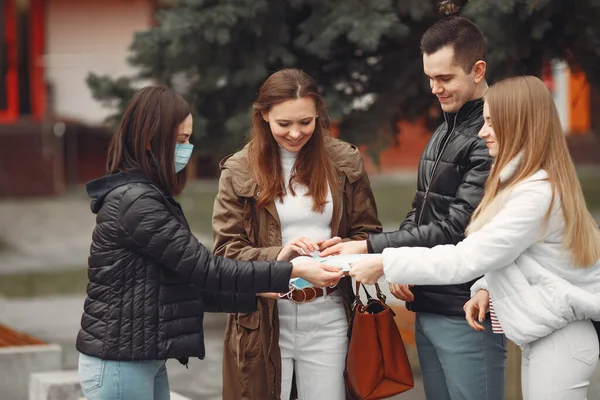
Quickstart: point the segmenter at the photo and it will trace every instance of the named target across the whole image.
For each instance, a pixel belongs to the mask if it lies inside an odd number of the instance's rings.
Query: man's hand
[[[343,242],[339,243],[327,248],[320,253],[320,257],[325,257],[333,255],[361,254],[367,254],[368,252],[367,243],[365,239],[360,241],[353,241]]]
[[[482,289],[477,292],[469,301],[467,301],[463,307],[468,324],[476,331],[484,331],[485,327],[481,325],[485,320],[485,315],[489,308],[489,291]]]
[[[390,291],[394,297],[406,302],[410,302],[414,301],[414,295],[410,289],[410,287],[414,287],[414,285],[394,284],[389,284]]]
[[[338,236],[337,236],[327,240],[321,240],[317,242],[318,247],[319,245],[318,251],[322,252],[326,249],[331,247],[340,243],[342,243],[342,239]]]

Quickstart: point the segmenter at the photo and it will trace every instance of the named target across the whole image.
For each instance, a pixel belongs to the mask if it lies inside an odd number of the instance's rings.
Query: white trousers
[[[298,395],[298,400],[313,400],[317,399],[338,400],[345,400],[345,386],[343,374],[348,345],[347,332],[347,322],[340,293],[337,291],[332,294],[317,298],[313,302],[297,304],[290,300],[279,300],[278,304],[280,327],[280,337],[279,342],[282,360],[282,377],[281,400],[290,400],[292,381],[294,373]]]
[[[599,350],[599,341],[595,330],[590,320],[573,322],[543,338],[522,346],[522,392],[524,400],[586,400],[590,379],[594,373],[598,364]]]

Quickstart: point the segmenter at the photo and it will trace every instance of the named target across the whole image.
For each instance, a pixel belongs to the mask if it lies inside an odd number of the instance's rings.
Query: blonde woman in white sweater
[[[465,282],[483,275],[471,288],[473,298],[465,304],[466,318],[474,329],[483,329],[476,321],[482,321],[491,303],[499,324],[495,326],[522,349],[522,391],[525,400],[586,400],[589,381],[598,364],[599,342],[591,320],[600,321],[600,230],[588,211],[565,140],[552,96],[539,78],[528,76],[505,79],[490,88],[485,97],[484,115],[485,123],[479,135],[486,143],[495,161],[480,205],[474,214],[465,239],[457,245],[386,249],[378,260],[366,260],[353,266],[351,274],[364,283],[373,283],[384,273],[389,282],[399,284],[451,284]]]

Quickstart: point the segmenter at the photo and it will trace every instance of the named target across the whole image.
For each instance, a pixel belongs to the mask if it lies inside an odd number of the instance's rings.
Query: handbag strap
[[[366,295],[368,301],[372,299],[372,297],[364,285],[359,282],[356,282],[355,295],[353,306],[357,304],[362,304],[362,302],[360,298],[360,287],[361,285]],[[386,299],[387,299],[383,292],[382,292],[378,283],[375,283],[376,293],[377,297],[381,302],[386,303]]]

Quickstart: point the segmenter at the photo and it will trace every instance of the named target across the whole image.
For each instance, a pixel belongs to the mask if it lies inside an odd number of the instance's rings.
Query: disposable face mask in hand
[[[302,278],[295,278],[290,280],[290,285],[296,289],[298,290],[314,286],[309,282]]]

